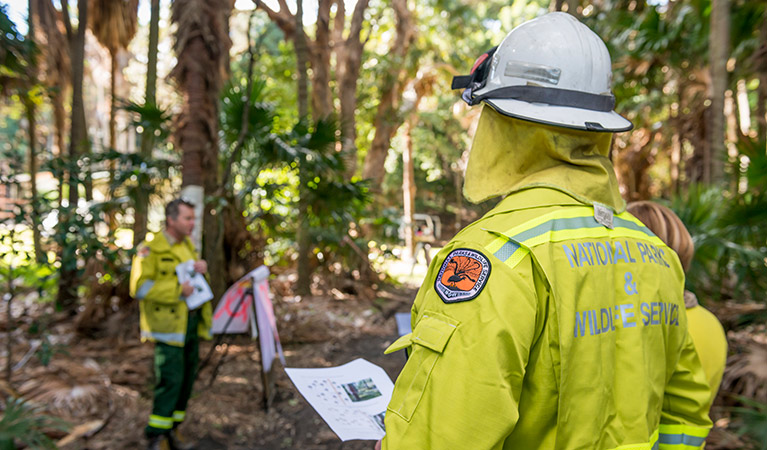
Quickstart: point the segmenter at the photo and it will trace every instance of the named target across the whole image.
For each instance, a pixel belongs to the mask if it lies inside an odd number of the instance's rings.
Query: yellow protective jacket
[[[131,268],[130,291],[131,296],[140,301],[140,328],[142,341],[162,342],[174,346],[183,346],[185,341],[188,316],[188,311],[175,270],[178,264],[196,258],[195,249],[190,239],[186,238],[181,242],[170,245],[164,233],[156,233],[140,244]],[[210,302],[206,302],[200,309],[201,317],[197,330],[200,338],[211,339],[212,311]]]
[[[710,402],[706,380],[688,333],[683,297],[683,272],[676,254],[629,213],[615,215],[612,230],[594,220],[595,208],[557,189],[540,187],[515,191],[484,217],[461,231],[435,258],[412,308],[413,332],[397,340],[386,352],[409,348],[410,357],[397,380],[385,418],[384,449],[589,449],[651,450],[701,448],[712,424],[707,416]]]
[[[689,332],[710,386],[710,401],[713,403],[720,386],[726,364],[728,343],[725,332],[722,325],[714,314],[698,304],[696,296],[691,291],[685,291],[685,298]]]
[[[611,135],[553,127],[512,119],[483,106],[465,174],[464,195],[472,202],[507,194],[495,209],[457,234],[433,262],[412,309],[413,333],[396,341],[388,350],[410,347],[410,358],[397,380],[385,418],[384,449],[619,449],[623,450],[688,449],[701,447],[711,425],[707,415],[710,402],[708,385],[688,332],[683,300],[683,274],[677,256],[634,217],[622,212],[625,208],[609,158]]]

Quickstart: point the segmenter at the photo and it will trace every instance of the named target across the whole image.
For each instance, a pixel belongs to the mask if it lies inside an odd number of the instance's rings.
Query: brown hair
[[[627,204],[627,211],[633,215],[642,222],[659,238],[678,254],[679,258],[684,270],[687,271],[693,258],[694,250],[694,244],[691,236],[682,221],[671,209],[651,201],[638,201]]]
[[[165,213],[166,219],[168,218],[177,219],[180,211],[180,206],[183,205],[193,209],[195,208],[195,205],[189,201],[183,198],[176,198],[167,204],[165,208]]]

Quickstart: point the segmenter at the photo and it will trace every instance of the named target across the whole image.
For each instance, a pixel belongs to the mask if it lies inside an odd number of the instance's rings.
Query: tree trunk
[[[33,232],[33,241],[35,256],[35,260],[41,260],[44,255],[41,245],[40,222],[38,203],[37,180],[37,165],[36,110],[34,102],[27,97],[25,103],[26,114],[28,125],[29,148],[28,155],[28,170],[30,178],[30,210],[31,224]]]
[[[356,3],[352,17],[349,35],[342,45],[338,45],[336,51],[337,71],[340,106],[340,120],[345,167],[347,180],[351,179],[357,171],[356,122],[357,96],[357,84],[360,74],[361,60],[364,44],[360,37],[364,16],[364,12],[370,0],[361,0]],[[341,29],[338,35],[342,36],[343,26],[343,21],[340,22]],[[337,2],[340,12],[344,1]]]
[[[297,272],[298,278],[296,286],[296,293],[300,295],[310,295],[311,277],[310,257],[311,247],[311,237],[308,213],[308,202],[306,198],[306,187],[308,180],[308,169],[305,163],[299,165],[299,186],[298,221],[296,233],[297,247]],[[298,89],[298,110],[300,118],[304,119],[308,116],[307,79],[307,68],[308,52],[302,19],[303,11],[303,0],[298,0],[295,18],[296,23],[294,40],[298,65],[297,69]]]
[[[297,97],[299,118],[304,118],[308,117],[308,83],[307,74],[308,50],[305,33],[303,27],[302,17],[303,13],[303,0],[297,0],[297,12],[295,16],[295,33],[294,37],[297,65],[297,74],[298,92]]]
[[[283,32],[288,40],[292,40],[296,50],[298,68],[305,68],[310,54],[313,74],[312,85],[312,105],[315,119],[323,118],[335,110],[329,85],[330,74],[331,48],[335,53],[335,72],[339,99],[341,104],[340,120],[341,124],[342,142],[347,179],[351,178],[356,171],[357,162],[356,149],[356,130],[355,119],[357,100],[356,88],[361,62],[361,56],[364,42],[360,41],[360,37],[364,16],[369,0],[361,0],[356,2],[347,39],[343,39],[345,24],[345,8],[343,0],[321,0],[318,4],[318,22],[315,42],[307,43],[305,32],[299,33],[295,30],[303,27],[298,17],[289,11],[284,1],[278,2],[281,9],[274,11],[261,0],[253,0],[258,8],[266,12],[269,17]],[[298,69],[298,91],[299,113],[302,117],[308,115],[308,105],[304,105],[304,99],[308,98],[304,69]],[[337,6],[332,33],[332,45],[328,45],[331,38],[329,32],[330,10],[334,2]],[[299,2],[297,6],[303,14],[303,5]]]
[[[562,11],[563,7],[565,3],[565,0],[552,0],[550,4],[549,9],[552,11]]]
[[[198,195],[198,204],[202,209],[195,232],[199,230],[199,219],[202,219],[202,256],[208,263],[212,291],[217,299],[222,295],[226,287],[226,268],[222,243],[223,230],[217,196],[219,173],[218,146],[218,95],[224,79],[228,72],[230,42],[227,32],[233,2],[228,0],[175,0],[172,5],[172,19],[178,26],[174,47],[177,54],[177,64],[170,75],[177,80],[184,95],[184,100],[175,133],[177,145],[182,149],[182,184],[184,191],[191,191]]]
[[[392,0],[392,5],[397,16],[396,38],[390,53],[393,59],[392,67],[397,69],[386,75],[381,92],[380,100],[375,119],[375,135],[367,154],[363,169],[363,178],[371,179],[371,191],[380,192],[385,171],[383,167],[388,153],[391,140],[400,124],[400,118],[397,110],[397,106],[405,84],[403,78],[406,74],[405,61],[409,48],[415,37],[415,28],[412,14],[407,7],[407,0]]]
[[[761,44],[760,51],[761,59],[757,62],[759,83],[757,93],[756,116],[758,136],[761,138],[767,138],[767,14],[765,14],[760,30],[760,40]]]
[[[680,174],[681,152],[681,142],[679,133],[675,131],[672,136],[670,164],[670,178],[671,194],[675,196],[680,194]]]
[[[307,171],[305,167],[299,166],[299,185],[298,224],[296,232],[296,237],[298,249],[297,258],[297,272],[298,278],[296,286],[296,293],[299,295],[306,295],[310,294],[311,278],[312,272],[310,263],[311,249],[312,243],[310,226],[308,214],[309,208],[308,202],[306,198],[306,186],[309,180],[307,175]]]
[[[8,297],[6,301],[7,326],[6,337],[6,354],[5,381],[10,387],[12,376],[12,359],[13,341],[12,336],[15,326],[15,322],[13,318],[12,303],[14,298],[13,273],[13,263],[8,263],[7,284],[7,293]],[[15,447],[12,442],[14,438],[11,438],[11,447]]]
[[[148,57],[146,87],[145,92],[145,106],[156,105],[157,58],[158,54],[159,19],[160,7],[159,0],[151,0],[151,9],[149,33]],[[134,232],[133,241],[134,247],[138,246],[145,238],[147,231],[149,192],[147,189],[139,189],[136,201],[136,206],[134,210]],[[144,160],[150,160],[152,156],[152,151],[154,147],[154,134],[149,130],[143,129],[141,143],[140,154]]]
[[[330,19],[330,11],[333,0],[319,0],[318,5],[317,21],[315,39],[309,56],[312,61],[312,111],[315,121],[326,118],[332,114],[334,109],[333,107],[330,86],[330,59],[331,49],[329,44],[330,40],[330,31],[329,27]],[[303,30],[303,26],[297,22],[297,29]]]
[[[579,0],[567,0],[568,9],[567,12],[572,15],[577,17],[579,15],[578,11],[578,7],[580,2]]]
[[[37,179],[37,141],[36,118],[36,107],[28,92],[25,96],[26,104],[26,113],[28,125],[29,150],[28,159],[28,170],[30,178],[30,208],[31,222],[33,233],[33,246],[36,260],[40,261],[43,256],[41,245],[40,224],[37,187],[36,183]],[[35,2],[31,0],[28,3],[28,30],[27,37],[32,43],[36,43],[35,36],[34,18],[36,13]],[[31,55],[30,66],[33,71],[30,82],[31,87],[37,83],[37,59],[35,55]]]
[[[215,205],[205,203],[205,195],[215,192],[218,186],[218,149],[215,137],[215,125],[211,119],[217,117],[217,100],[208,95],[205,76],[202,72],[189,71],[182,90],[185,94],[185,102],[183,115],[186,126],[179,130],[179,141],[183,150],[182,160],[183,172],[183,187],[202,186],[204,195],[196,200],[201,207],[201,217],[198,217],[198,227],[201,222],[202,245],[201,250],[203,259],[207,261],[209,269],[212,289],[217,298],[224,293],[225,269],[218,217],[215,213]],[[185,49],[198,58],[206,54],[205,44],[201,36],[190,41]]]
[[[80,177],[74,164],[78,157],[86,152],[88,148],[88,142],[83,95],[84,51],[86,26],[87,22],[88,0],[78,0],[78,6],[79,16],[77,33],[69,32],[72,67],[72,120],[70,132],[69,155],[69,184],[68,207],[60,211],[62,234],[67,235],[72,233],[68,229],[70,217],[75,214],[79,198],[78,190]],[[77,289],[78,283],[76,253],[72,249],[66,250],[66,243],[62,247],[60,276],[57,303],[62,309],[69,310],[75,306],[77,299]],[[62,0],[62,6],[67,22],[69,22],[66,11],[68,2]],[[71,30],[71,25],[67,28]]]
[[[402,186],[403,194],[403,208],[405,243],[405,249],[404,260],[409,260],[418,256],[414,254],[415,247],[414,230],[415,196],[416,192],[414,172],[413,155],[412,130],[415,125],[414,115],[411,115],[405,124],[403,154],[403,182]]]
[[[724,163],[727,157],[727,153],[725,141],[725,129],[726,125],[724,111],[725,93],[728,83],[727,63],[729,55],[730,5],[729,0],[712,0],[711,21],[711,31],[709,36],[710,66],[712,84],[710,112],[710,151],[707,156],[705,180],[710,183],[718,183],[724,179]]]
[[[109,151],[116,151],[116,101],[115,97],[116,91],[117,59],[117,49],[110,49],[110,111],[108,128],[109,134]],[[109,185],[107,188],[107,199],[110,200],[114,199],[114,189],[116,166],[116,162],[114,158],[110,158],[108,163],[109,177]],[[112,234],[117,229],[116,216],[115,212],[110,208],[107,213],[107,223]]]
[[[704,177],[706,156],[709,152],[710,142],[708,138],[710,125],[709,116],[710,108],[706,107],[706,100],[710,91],[711,80],[707,68],[695,69],[694,74],[681,74],[679,89],[679,104],[676,123],[676,128],[680,135],[680,145],[690,144],[693,151],[691,157],[681,159],[687,183],[704,183]],[[680,191],[685,191],[685,185],[680,185]]]
[[[58,158],[63,158],[66,151],[65,132],[66,134],[66,116],[64,104],[64,95],[59,91],[53,91],[51,94],[51,99],[53,111],[55,130],[56,144],[58,148],[58,154],[53,155]],[[66,172],[64,169],[59,175],[58,184],[58,204],[60,208],[63,204],[63,188],[67,181]]]
[[[758,136],[764,138],[767,134],[767,72],[759,73],[759,84],[757,92],[756,119]]]

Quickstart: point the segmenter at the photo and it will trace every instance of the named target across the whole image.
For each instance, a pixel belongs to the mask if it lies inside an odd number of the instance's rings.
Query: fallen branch
[[[16,371],[22,368],[32,357],[40,346],[42,342],[39,340],[33,340],[30,347],[29,351],[25,355],[17,364],[13,366],[12,371]]]

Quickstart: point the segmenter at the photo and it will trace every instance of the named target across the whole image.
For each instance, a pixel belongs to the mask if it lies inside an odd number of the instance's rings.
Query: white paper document
[[[286,368],[286,372],[299,391],[339,437],[343,441],[355,439],[368,440],[379,440],[385,435],[384,424],[384,416],[393,391],[393,383],[383,369],[363,359],[357,359],[344,365],[330,368],[306,369]]]
[[[194,270],[194,260],[189,260],[176,266],[176,271],[180,285],[188,281],[194,288],[193,293],[186,297],[187,307],[191,310],[196,309],[214,297],[212,292],[203,275]]]

